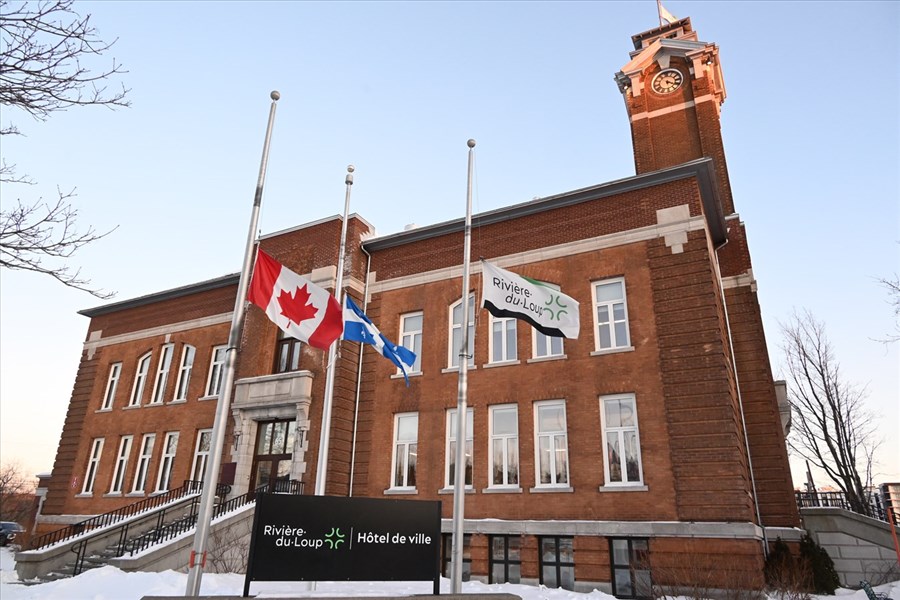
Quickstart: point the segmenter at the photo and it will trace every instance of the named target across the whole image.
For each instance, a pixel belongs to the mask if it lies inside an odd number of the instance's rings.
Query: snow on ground
[[[8,547],[0,548],[0,600],[139,600],[145,596],[184,596],[188,575],[172,571],[158,573],[142,572],[130,573],[108,566],[88,571],[74,578],[27,586],[19,583],[15,570],[14,554]],[[258,598],[353,596],[382,596],[427,595],[432,593],[432,582],[318,582],[313,592],[305,582],[252,582],[249,594]],[[477,582],[465,582],[462,593],[510,593],[520,596],[524,600],[616,600],[611,596],[596,590],[588,594],[572,592],[566,590],[511,584],[484,584]],[[200,595],[242,595],[245,576],[237,574],[203,574]],[[900,600],[900,581],[875,587],[876,591],[885,593],[894,600]],[[836,595],[842,600],[867,600],[864,592],[839,588]],[[450,593],[450,580],[441,579],[441,593]],[[811,600],[836,600],[828,596],[813,596]]]

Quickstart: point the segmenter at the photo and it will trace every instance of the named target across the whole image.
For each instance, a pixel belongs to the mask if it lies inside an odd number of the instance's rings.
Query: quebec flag
[[[415,353],[404,347],[392,343],[385,337],[348,295],[345,295],[345,305],[343,310],[344,326],[343,336],[345,340],[357,341],[374,345],[377,351],[397,366],[403,373],[407,387],[410,385],[404,364],[411,367],[415,363],[416,357]]]

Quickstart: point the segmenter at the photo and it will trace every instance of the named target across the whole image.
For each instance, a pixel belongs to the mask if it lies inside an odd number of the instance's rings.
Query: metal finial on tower
[[[352,173],[355,171],[355,167],[351,164],[352,165],[348,165],[347,170],[348,173],[345,179],[345,183],[348,185],[352,185],[353,183],[353,177]]]
[[[470,149],[475,147],[476,143],[477,142],[473,139],[469,139],[467,142],[467,145]]]
[[[281,97],[279,92],[277,90],[273,90],[270,94],[270,98],[274,101],[278,101]]]

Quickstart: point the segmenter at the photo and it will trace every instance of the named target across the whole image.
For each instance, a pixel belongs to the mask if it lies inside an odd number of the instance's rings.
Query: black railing
[[[171,539],[193,528],[197,520],[202,481],[186,481],[182,487],[92,518],[51,533],[36,539],[32,545],[32,549],[39,549],[81,535],[141,513],[157,509],[155,526],[149,531],[129,540],[130,521],[102,533],[111,536],[118,534],[118,540],[113,556],[118,557],[127,553],[133,555],[151,546]],[[217,490],[218,501],[213,510],[213,519],[253,502],[258,493],[284,493],[298,495],[303,493],[303,483],[295,480],[281,480],[266,484],[225,502],[225,498],[231,490],[231,485],[219,484]],[[70,549],[76,556],[73,575],[79,575],[83,570],[89,538],[95,537],[89,535],[75,543]],[[173,513],[182,513],[171,521],[165,519]],[[162,506],[171,502],[171,506]]]
[[[111,525],[140,513],[150,510],[192,494],[199,494],[202,488],[202,482],[196,481],[185,481],[181,487],[140,501],[100,515],[95,516],[44,535],[32,540],[30,549],[37,550],[77,536],[105,526]],[[224,485],[223,490],[229,487]]]
[[[888,514],[883,503],[881,495],[877,493],[869,494],[863,507],[854,507],[843,492],[807,492],[795,491],[795,497],[799,508],[814,507],[826,507],[839,508],[874,518],[888,523]],[[894,514],[895,523],[900,524],[900,515]]]
[[[128,552],[131,556],[151,546],[171,539],[193,528],[196,524],[199,508],[199,499],[194,499],[191,503],[189,512],[181,518],[169,523],[163,523],[162,515],[157,528],[120,545],[118,556]],[[213,511],[213,519],[254,502],[258,493],[283,493],[295,495],[302,495],[304,487],[303,483],[295,480],[282,480],[263,485],[242,495],[217,504]],[[127,530],[123,535],[122,540],[127,539]]]

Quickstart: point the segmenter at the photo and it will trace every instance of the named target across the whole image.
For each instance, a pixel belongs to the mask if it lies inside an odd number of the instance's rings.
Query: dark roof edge
[[[473,215],[471,224],[475,227],[497,223],[554,209],[578,204],[687,178],[694,177],[698,180],[704,211],[716,247],[725,242],[725,225],[712,158],[702,158],[673,167],[601,184]],[[372,252],[416,242],[452,233],[464,231],[465,221],[463,217],[457,219],[371,239],[361,242],[366,251]]]
[[[91,318],[118,311],[125,310],[149,304],[234,285],[238,285],[240,274],[235,273],[197,283],[150,294],[127,300],[92,308],[81,310],[77,313]]]

